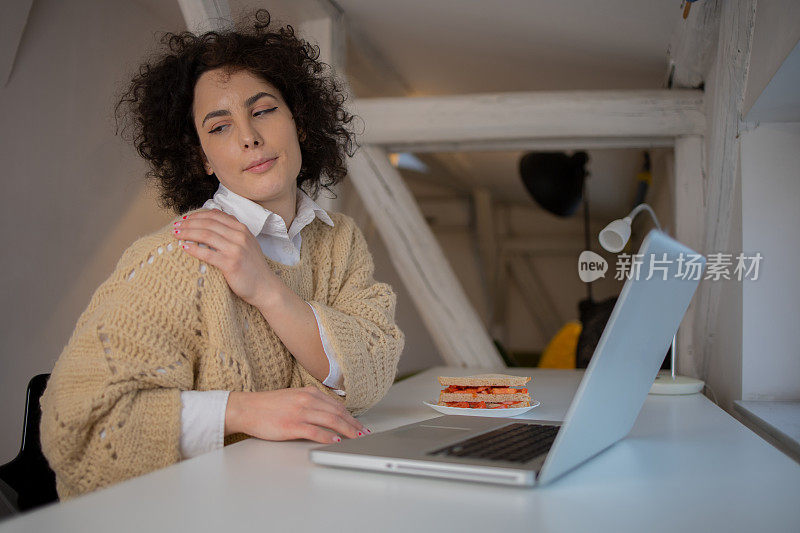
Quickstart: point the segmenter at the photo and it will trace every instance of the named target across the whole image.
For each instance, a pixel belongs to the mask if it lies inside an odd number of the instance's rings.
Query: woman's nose
[[[252,148],[263,144],[263,140],[255,129],[251,127],[242,130],[240,141],[242,146],[246,149]]]

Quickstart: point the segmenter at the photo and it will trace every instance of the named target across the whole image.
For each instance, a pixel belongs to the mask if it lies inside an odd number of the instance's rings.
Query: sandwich
[[[439,377],[438,381],[444,388],[440,393],[438,405],[453,407],[494,409],[530,406],[531,399],[528,390],[524,386],[530,381],[531,377],[523,377],[500,374],[483,374],[463,377]]]

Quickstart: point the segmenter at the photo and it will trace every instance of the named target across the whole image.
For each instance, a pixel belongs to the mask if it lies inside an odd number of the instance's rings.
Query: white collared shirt
[[[302,241],[301,230],[316,218],[329,225],[334,225],[329,215],[304,192],[297,188],[296,215],[288,229],[282,217],[252,201],[237,194],[220,184],[216,194],[203,205],[202,209],[218,209],[233,216],[248,228],[258,241],[263,253],[272,260],[288,265],[296,265],[299,261]],[[230,391],[182,391],[181,396],[182,404],[180,449],[183,460],[222,447],[224,443],[224,426],[227,401]],[[316,319],[324,351],[329,361],[329,373],[323,384],[334,389],[337,394],[345,395],[340,367],[333,356],[333,349],[316,311],[309,305]]]

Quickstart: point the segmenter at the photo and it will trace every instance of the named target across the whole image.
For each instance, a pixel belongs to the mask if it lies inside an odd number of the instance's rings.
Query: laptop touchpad
[[[462,436],[465,432],[474,431],[474,429],[464,428],[443,427],[429,426],[418,426],[398,431],[392,434],[393,437],[413,439],[448,438],[452,437],[455,438]]]

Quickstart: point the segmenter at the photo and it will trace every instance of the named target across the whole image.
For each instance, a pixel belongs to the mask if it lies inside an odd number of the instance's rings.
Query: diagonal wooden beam
[[[410,294],[443,359],[450,365],[485,367],[504,367],[503,362],[478,315],[472,306],[436,239],[425,220],[413,196],[383,150],[374,146],[362,146],[348,162],[349,177],[360,195],[386,245],[393,263]]]

